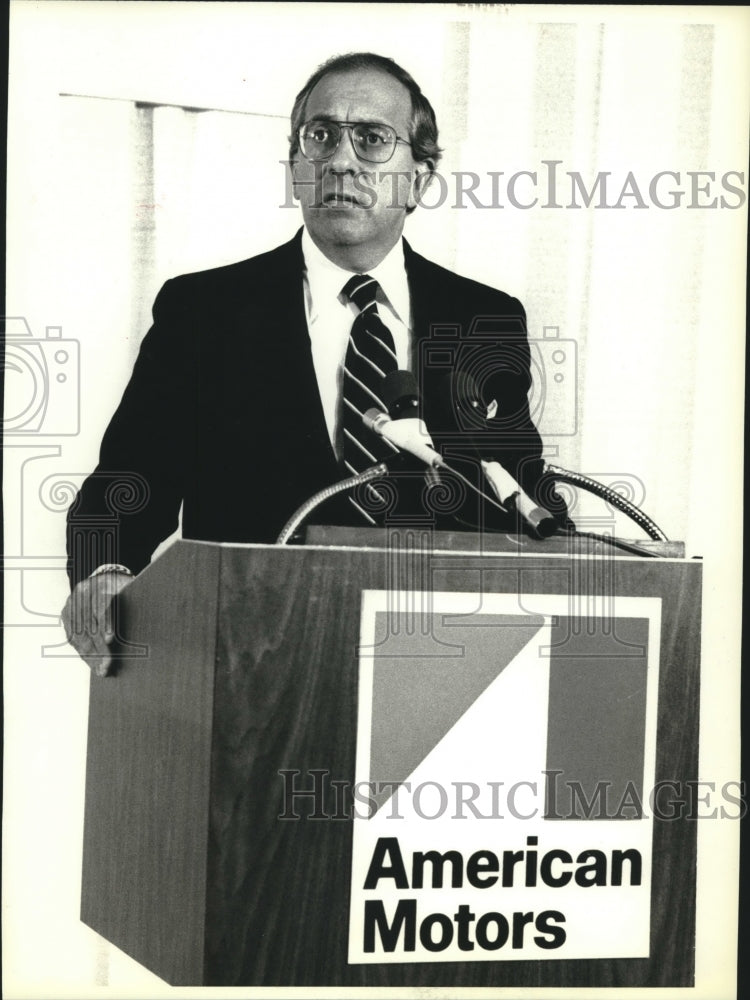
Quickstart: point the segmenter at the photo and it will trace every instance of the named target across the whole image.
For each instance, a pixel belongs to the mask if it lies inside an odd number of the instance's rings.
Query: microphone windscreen
[[[380,387],[380,396],[386,407],[390,416],[394,420],[419,416],[419,390],[415,377],[411,372],[404,370],[397,370],[385,376]]]

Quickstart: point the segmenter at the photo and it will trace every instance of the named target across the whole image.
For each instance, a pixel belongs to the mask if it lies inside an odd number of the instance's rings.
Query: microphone
[[[445,463],[441,456],[434,448],[423,421],[417,418],[393,420],[385,413],[375,408],[370,408],[363,416],[363,424],[398,448],[420,459],[431,468],[443,467]]]
[[[535,535],[541,538],[549,537],[556,532],[558,525],[552,515],[544,508],[533,502],[509,472],[496,460],[488,462],[480,458],[481,465],[487,479],[500,502],[511,509],[515,508]]]
[[[408,370],[398,370],[388,374],[384,377],[380,387],[380,397],[384,403],[390,417],[395,420],[417,418],[421,416],[420,400],[419,391],[414,375]]]
[[[370,429],[399,449],[419,459],[432,469],[445,466],[445,462],[435,449],[424,422],[419,415],[419,393],[416,381],[412,373],[404,370],[397,370],[385,376],[380,387],[380,396],[387,408],[388,414],[373,407],[363,415],[363,423]]]
[[[518,512],[523,521],[536,537],[545,538],[556,532],[558,526],[553,516],[530,498],[511,474],[496,460],[491,458],[485,459],[482,455],[481,429],[479,433],[463,432],[478,456],[485,476],[501,504]],[[488,408],[483,402],[473,377],[466,372],[459,371],[448,374],[442,385],[443,394],[459,416],[467,417],[469,422],[481,428],[487,428]]]

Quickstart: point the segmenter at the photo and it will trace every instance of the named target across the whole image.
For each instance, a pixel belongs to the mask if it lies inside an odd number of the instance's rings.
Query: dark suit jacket
[[[84,484],[69,514],[68,544],[71,580],[77,581],[103,562],[120,562],[138,573],[148,562],[156,546],[175,529],[182,502],[184,537],[218,541],[273,542],[292,513],[314,492],[344,477],[328,437],[314,371],[304,308],[300,233],[287,244],[246,261],[173,279],[164,284],[153,306],[153,326],[145,337],[129,383],[102,441],[99,466]],[[411,297],[414,334],[414,369],[420,381],[426,422],[438,447],[448,456],[457,450],[464,421],[445,401],[445,375],[457,367],[473,374],[487,402],[494,398],[499,403],[492,443],[496,456],[533,493],[541,477],[541,440],[528,414],[529,353],[522,305],[506,294],[455,274],[419,256],[405,243],[405,258]],[[346,523],[348,505],[340,504],[318,518],[329,523]]]

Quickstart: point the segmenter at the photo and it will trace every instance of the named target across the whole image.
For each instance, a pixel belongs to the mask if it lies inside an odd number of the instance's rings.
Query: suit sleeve
[[[186,329],[186,306],[179,293],[178,282],[167,282],[156,298],[153,309],[153,325],[142,342],[130,381],[103,437],[97,468],[84,482],[67,516],[68,571],[72,586],[103,563],[121,563],[136,574],[147,565],[156,546],[176,528],[185,487],[186,451],[191,439],[193,420],[190,385],[195,362]]]

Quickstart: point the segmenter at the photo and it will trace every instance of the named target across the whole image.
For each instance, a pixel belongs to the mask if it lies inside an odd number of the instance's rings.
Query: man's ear
[[[435,172],[435,163],[430,159],[417,163],[414,169],[414,174],[407,202],[407,211],[412,212],[420,202],[431,182]]]
[[[325,162],[311,162],[302,157],[298,157],[287,161],[291,179],[292,194],[295,200],[304,204],[313,205],[317,208],[321,207],[319,200],[319,187]]]
[[[293,197],[295,201],[299,201],[299,194],[297,188],[298,179],[299,161],[297,158],[287,160],[287,167],[291,180],[291,188]]]

